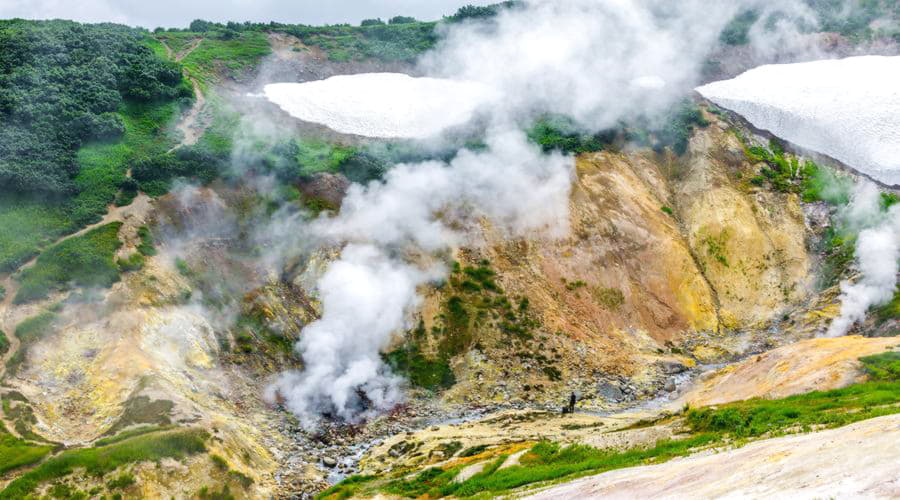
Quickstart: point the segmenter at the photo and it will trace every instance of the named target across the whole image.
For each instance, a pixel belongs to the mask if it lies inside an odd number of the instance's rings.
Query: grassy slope
[[[157,35],[159,39],[164,41],[172,50],[176,54],[188,48],[193,41],[199,38],[204,39],[196,48],[181,61],[190,76],[197,79],[207,86],[223,74],[239,79],[259,63],[261,59],[272,52],[265,34],[258,32],[245,32],[230,40],[210,38],[203,33],[186,33],[164,33]]]
[[[115,470],[121,466],[142,461],[154,461],[170,457],[178,459],[206,451],[204,443],[208,436],[205,431],[194,429],[145,434],[104,446],[66,451],[48,460],[14,480],[0,493],[0,499],[20,499],[33,492],[40,484],[66,476],[82,468],[87,475],[100,477]]]
[[[38,462],[46,456],[52,451],[53,447],[48,445],[41,445],[29,442],[15,437],[8,433],[0,422],[0,475],[16,468],[33,464]]]
[[[498,495],[523,486],[598,473],[614,469],[652,463],[658,463],[712,446],[740,446],[752,440],[817,429],[838,427],[862,420],[900,412],[900,353],[892,352],[860,359],[871,379],[867,382],[832,391],[816,392],[774,400],[756,399],[686,411],[683,423],[688,432],[683,439],[661,441],[650,447],[629,449],[623,451],[603,450],[581,445],[563,447],[555,443],[543,442],[536,445],[520,459],[520,465],[499,470],[506,457],[501,455],[488,465],[482,472],[463,482],[455,483],[451,481],[463,466],[456,465],[427,469],[410,480],[355,476],[320,494],[319,498],[346,498],[355,494],[388,493],[412,498],[427,495],[431,498],[449,496]]]
[[[114,222],[89,231],[82,235],[68,239],[50,248],[39,257],[33,266],[22,271],[17,277],[21,285],[14,299],[14,303],[23,303],[44,298],[52,291],[66,289],[73,283],[78,286],[91,286],[108,287],[119,279],[119,271],[114,259],[115,252],[122,245],[118,238],[118,232],[122,223]]]

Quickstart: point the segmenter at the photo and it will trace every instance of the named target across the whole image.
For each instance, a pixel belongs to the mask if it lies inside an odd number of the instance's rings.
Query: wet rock
[[[664,389],[666,392],[670,392],[670,393],[675,391],[677,387],[674,381],[670,379],[665,384]]]
[[[662,361],[658,363],[661,370],[668,375],[677,374],[685,372],[688,368],[683,364],[676,361]]]
[[[624,395],[621,389],[609,382],[605,381],[598,384],[597,389],[597,394],[607,400],[615,402],[621,401]]]
[[[323,465],[327,467],[332,468],[336,466],[337,462],[334,458],[325,456],[322,460]]]

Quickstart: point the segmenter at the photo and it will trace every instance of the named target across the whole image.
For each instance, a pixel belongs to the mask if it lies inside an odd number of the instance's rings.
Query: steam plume
[[[480,217],[488,218],[515,237],[532,233],[566,235],[573,158],[543,154],[528,143],[517,125],[539,112],[570,115],[589,129],[605,129],[628,117],[657,115],[685,96],[696,85],[704,61],[717,44],[720,31],[743,7],[765,5],[764,1],[642,0],[533,0],[506,11],[489,23],[462,23],[443,28],[443,42],[421,61],[420,72],[429,76],[484,83],[503,97],[487,111],[488,135],[486,152],[462,151],[449,165],[434,162],[396,166],[382,183],[351,187],[338,216],[316,220],[308,233],[323,244],[347,245],[317,285],[324,311],[322,318],[306,328],[296,348],[304,360],[304,371],[283,374],[267,392],[271,401],[278,395],[306,426],[312,426],[323,412],[352,422],[394,405],[401,397],[397,379],[380,360],[379,351],[387,346],[392,334],[406,327],[407,314],[418,304],[416,289],[442,274],[429,263],[412,264],[406,256],[424,252],[432,257],[472,238],[466,230]]]
[[[881,207],[881,194],[872,182],[863,181],[856,188],[850,204],[843,214],[844,222],[851,228],[861,229],[856,243],[855,252],[860,278],[855,282],[845,281],[841,283],[841,307],[840,314],[831,324],[826,335],[830,337],[845,335],[854,324],[865,319],[867,311],[874,306],[882,305],[891,300],[896,290],[898,267],[900,260],[900,205],[895,205],[885,213]]]
[[[424,251],[435,254],[465,239],[464,230],[485,216],[513,235],[523,235],[539,231],[543,234],[565,234],[567,226],[567,207],[571,181],[571,159],[557,154],[544,155],[519,132],[499,132],[489,139],[486,153],[463,151],[447,165],[439,162],[399,165],[389,172],[384,183],[351,186],[339,216],[315,220],[309,233],[324,244],[347,244],[316,285],[323,305],[322,318],[306,327],[296,348],[303,357],[304,371],[283,374],[269,390],[268,398],[284,397],[286,407],[299,416],[305,427],[314,426],[319,414],[329,414],[351,423],[391,407],[401,400],[400,381],[381,361],[379,352],[387,346],[393,333],[408,327],[407,316],[419,302],[416,287],[443,277],[443,266],[428,263],[412,264],[402,257],[406,253]]]

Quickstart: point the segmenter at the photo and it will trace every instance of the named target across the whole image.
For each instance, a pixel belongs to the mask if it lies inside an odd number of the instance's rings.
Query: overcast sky
[[[55,18],[70,19],[85,22],[97,22],[108,21],[150,28],[161,27],[186,27],[191,20],[198,18],[216,21],[276,21],[288,23],[314,24],[357,23],[362,19],[376,17],[387,18],[397,15],[408,15],[424,20],[439,19],[442,15],[451,14],[459,7],[467,4],[484,5],[495,3],[500,0],[0,0],[0,18],[50,19]]]

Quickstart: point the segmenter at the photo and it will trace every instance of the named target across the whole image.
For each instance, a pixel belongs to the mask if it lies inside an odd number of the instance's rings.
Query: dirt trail
[[[195,145],[209,124],[204,123],[200,123],[200,116],[206,102],[204,95],[197,79],[187,75],[186,76],[191,82],[195,96],[195,100],[191,108],[182,118],[180,122],[176,125],[176,129],[182,134],[182,139],[179,144],[170,149],[168,152],[172,152],[184,146]],[[202,38],[197,38],[190,43],[190,45],[175,55],[173,51],[162,39],[160,42],[164,47],[168,58],[173,59],[177,62],[181,61],[199,47],[203,40]]]
[[[177,54],[175,55],[174,59],[176,62],[180,62],[197,48],[203,40],[202,38],[195,38],[190,44]],[[167,48],[167,52],[171,58],[172,51],[163,41],[163,45]]]
[[[202,111],[205,105],[205,98],[197,80],[190,77],[195,95],[195,101],[191,108],[178,124],[175,128],[182,133],[182,139],[179,144],[168,151],[170,152],[184,146],[195,145],[206,129],[207,124],[201,123],[199,119]]]

